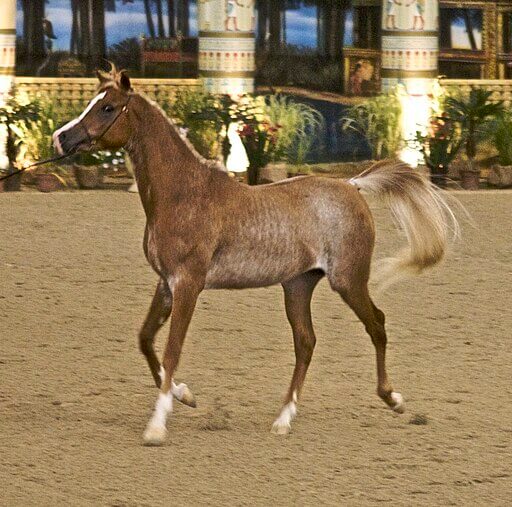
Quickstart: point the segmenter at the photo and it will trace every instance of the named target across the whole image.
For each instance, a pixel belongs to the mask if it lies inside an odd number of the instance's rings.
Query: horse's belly
[[[205,288],[210,289],[235,289],[270,286],[288,280],[301,273],[315,267],[310,259],[302,259],[298,262],[290,262],[289,258],[266,257],[259,255],[257,250],[246,253],[234,252],[219,256],[212,264],[207,274]]]

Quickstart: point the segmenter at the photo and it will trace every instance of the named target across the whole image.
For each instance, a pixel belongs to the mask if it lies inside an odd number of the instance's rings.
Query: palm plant
[[[511,141],[512,137],[512,113],[507,112],[498,119],[494,126],[494,138],[495,146],[498,152],[499,160],[499,164],[503,166],[512,166],[512,145]]]
[[[446,184],[446,176],[450,165],[457,155],[460,148],[463,142],[459,129],[453,128],[453,124],[444,112],[441,116],[435,116],[431,118],[429,127],[426,133],[419,131],[416,132],[416,137],[412,143],[415,148],[417,147],[423,156],[425,163],[431,174],[432,182],[443,188]]]
[[[353,130],[365,137],[371,149],[373,159],[377,160],[388,157],[394,157],[399,150],[403,141],[401,131],[401,107],[400,102],[396,93],[388,93],[373,97],[360,104],[351,107],[348,111],[346,116],[341,119],[342,130]]]
[[[275,153],[285,157],[287,162],[294,164],[303,164],[307,156],[318,141],[320,134],[324,127],[324,119],[320,112],[308,105],[294,101],[287,96],[279,95],[268,95],[266,99],[263,112],[271,125],[280,126],[277,132]]]
[[[476,167],[475,160],[478,143],[485,131],[485,127],[489,124],[491,120],[502,115],[504,111],[503,101],[491,101],[492,92],[479,88],[473,88],[468,97],[462,98],[447,97],[444,106],[446,114],[451,121],[459,124],[463,135],[466,154],[468,159],[468,169],[472,172],[476,172]]]

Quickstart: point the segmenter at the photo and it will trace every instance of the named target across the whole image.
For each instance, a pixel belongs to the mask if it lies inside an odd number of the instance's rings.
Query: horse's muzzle
[[[72,126],[65,126],[58,130],[53,135],[53,144],[58,154],[62,155],[84,150],[88,149],[90,146],[90,138],[86,130],[79,123]]]

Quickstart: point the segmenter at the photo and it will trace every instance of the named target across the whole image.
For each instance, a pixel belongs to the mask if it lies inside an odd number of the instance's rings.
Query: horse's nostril
[[[59,137],[61,139],[59,140],[64,140],[66,137],[66,133],[64,132],[62,132]]]

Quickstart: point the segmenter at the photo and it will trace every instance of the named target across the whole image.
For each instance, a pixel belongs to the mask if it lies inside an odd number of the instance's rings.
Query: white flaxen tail
[[[400,161],[385,160],[375,164],[349,181],[364,193],[373,194],[386,201],[399,228],[404,231],[408,241],[408,247],[398,253],[396,257],[382,260],[377,273],[377,281],[385,287],[405,274],[418,274],[440,262],[444,256],[450,236],[456,237],[459,232],[458,222],[441,191],[430,182],[427,176]]]

